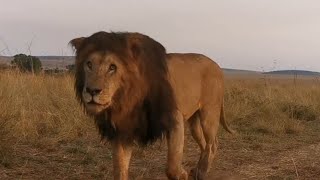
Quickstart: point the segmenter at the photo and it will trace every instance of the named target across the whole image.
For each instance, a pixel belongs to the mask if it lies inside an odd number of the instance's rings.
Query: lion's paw
[[[174,172],[170,171],[172,172],[167,172],[167,175],[168,179],[173,180],[188,180],[188,175],[187,170],[186,172],[183,168],[180,173]]]
[[[192,178],[192,180],[204,180],[205,179],[204,176],[205,178],[205,173],[202,173],[198,168],[195,168],[191,169],[191,170],[189,174]]]

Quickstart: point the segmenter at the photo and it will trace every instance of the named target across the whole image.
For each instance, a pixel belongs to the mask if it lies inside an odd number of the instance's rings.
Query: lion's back
[[[221,79],[223,78],[223,74],[222,70],[218,64],[214,61],[206,56],[201,54],[191,53],[169,53],[168,55],[167,53],[167,58],[169,70],[169,74],[180,80],[187,79],[196,80],[191,83],[194,85],[200,85],[201,81],[206,76],[211,79]]]
[[[222,73],[221,69],[217,63],[213,60],[206,56],[202,54],[192,53],[168,53],[167,56],[169,66],[174,66],[175,70],[180,69],[183,71],[187,71],[193,73],[200,72],[204,73],[205,72],[212,71],[216,72],[220,74]]]
[[[195,111],[199,109],[199,104],[204,97],[204,93],[209,92],[209,97],[215,90],[216,84],[218,83],[222,85],[223,74],[221,69],[214,61],[207,57],[201,54],[189,53],[172,53],[167,55],[168,66],[169,70],[169,75],[171,83],[175,93],[178,107],[183,113],[187,120]]]

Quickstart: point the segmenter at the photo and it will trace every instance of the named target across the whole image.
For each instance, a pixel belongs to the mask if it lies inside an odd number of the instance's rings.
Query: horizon
[[[307,70],[303,69],[275,69],[268,71],[253,70],[245,69],[234,68],[226,67],[221,66],[221,67],[223,70],[240,71],[246,71],[251,72],[264,73],[275,72],[279,71],[279,72],[284,71],[288,71],[295,72],[293,71],[305,72],[303,71],[307,72],[316,73],[320,73],[320,71]],[[66,57],[70,58],[71,57],[76,57],[73,55],[66,55],[62,56],[58,55],[42,55],[40,56],[34,55],[32,56],[39,57]],[[49,61],[58,61],[55,59],[40,59],[40,61],[44,61],[42,60]],[[6,56],[0,55],[0,57],[12,58],[14,56]],[[61,60],[64,61],[70,61],[70,59],[68,60]],[[59,61],[61,61],[60,59]]]
[[[172,2],[167,0],[159,2],[151,2],[144,0],[138,2],[126,1],[111,1],[107,2],[99,0],[94,3],[85,1],[80,3],[74,0],[66,1],[31,0],[26,2],[15,0],[2,0],[3,9],[0,13],[0,23],[2,27],[0,33],[0,55],[12,56],[19,53],[30,54],[36,56],[73,56],[72,48],[67,44],[71,39],[82,36],[88,36],[98,31],[119,31],[138,32],[148,35],[163,44],[169,52],[186,52],[201,53],[215,60],[220,66],[235,69],[243,69],[257,71],[270,71],[280,69],[301,69],[311,71],[320,71],[320,54],[317,48],[320,46],[320,20],[320,2],[313,0],[306,1],[290,0],[276,1],[276,0],[253,2],[248,0],[221,2],[204,1],[196,2],[190,0]],[[27,49],[31,43],[30,50]]]

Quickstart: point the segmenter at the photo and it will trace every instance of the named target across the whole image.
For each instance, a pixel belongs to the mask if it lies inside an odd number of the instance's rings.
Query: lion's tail
[[[220,119],[220,123],[221,123],[225,130],[232,134],[235,134],[236,132],[230,128],[225,119],[224,105],[224,101],[221,107]]]

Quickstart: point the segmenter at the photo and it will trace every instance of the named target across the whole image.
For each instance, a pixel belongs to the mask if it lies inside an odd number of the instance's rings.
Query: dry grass
[[[5,126],[8,133],[20,141],[34,142],[38,141],[42,138],[54,139],[56,141],[68,140],[76,138],[82,135],[88,127],[89,123],[79,107],[78,103],[75,100],[73,90],[73,82],[71,76],[64,76],[58,77],[41,75],[43,76],[36,76],[12,72],[0,73],[1,86],[0,91],[1,121]]]
[[[313,83],[312,79],[301,81],[299,85],[295,86],[290,79],[284,80],[269,80],[269,83],[266,87],[261,80],[229,80],[227,83],[226,95],[227,117],[235,122],[232,124],[236,124],[240,131],[246,129],[250,132],[255,131],[255,133],[270,133],[276,135],[280,135],[288,133],[298,133],[304,131],[304,123],[301,122],[318,120],[320,105],[320,85]]]
[[[15,144],[19,143],[30,144],[43,147],[63,141],[72,141],[84,135],[90,127],[90,122],[82,112],[78,104],[75,100],[73,91],[72,76],[66,76],[57,77],[49,76],[35,76],[28,74],[23,74],[16,72],[7,72],[0,73],[0,105],[1,109],[0,114],[0,162],[7,164],[9,154]]]
[[[35,169],[45,169],[44,174],[49,174],[59,179],[63,177],[76,178],[83,177],[98,179],[111,176],[111,156],[108,148],[99,144],[99,140],[92,121],[84,115],[74,96],[73,85],[73,79],[70,75],[58,76],[48,76],[44,75],[36,76],[14,72],[0,72],[0,177],[11,177],[24,176],[39,179],[44,178],[43,174],[35,175]],[[221,131],[220,135],[221,143],[220,151],[225,155],[218,155],[215,171],[220,171],[224,168],[232,169],[241,174],[238,165],[251,163],[264,160],[276,152],[282,152],[286,150],[319,142],[319,133],[320,85],[311,79],[298,80],[295,85],[291,79],[271,79],[267,82],[257,79],[228,78],[226,82],[226,115],[231,126],[238,131],[238,136],[231,136]],[[148,173],[155,174],[163,174],[161,170],[157,170],[157,165],[165,163],[165,151],[157,144],[151,147],[151,151],[137,150],[135,154],[138,158],[131,164],[136,171],[135,177],[148,177]],[[186,151],[186,165],[196,161],[197,150],[195,145],[188,137]],[[152,163],[149,159],[161,161],[161,163]],[[47,165],[38,167],[36,163],[40,162]],[[265,151],[265,156],[261,157],[260,151]],[[50,169],[53,165],[57,170]],[[2,176],[1,171],[6,172]]]

